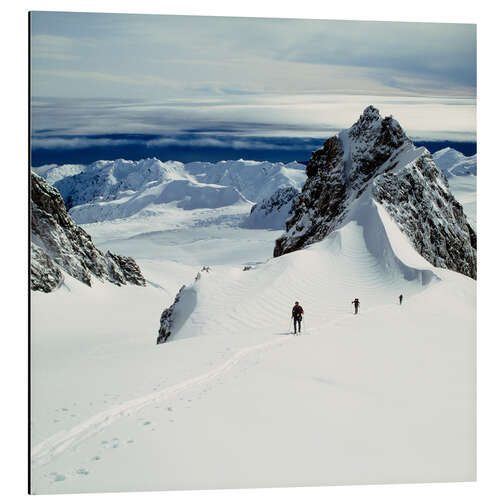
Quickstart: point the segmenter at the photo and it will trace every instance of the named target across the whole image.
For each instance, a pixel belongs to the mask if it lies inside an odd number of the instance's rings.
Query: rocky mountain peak
[[[326,140],[322,148],[312,153],[306,171],[308,178],[296,202],[293,215],[286,223],[286,232],[275,242],[274,257],[303,248],[309,244],[319,241],[341,226],[360,197],[365,196],[384,207],[420,254],[435,266],[451,269],[476,278],[476,234],[469,224],[461,206],[450,192],[447,180],[425,148],[416,148],[397,121],[391,116],[382,118],[376,107],[368,106],[353,126]]]
[[[351,127],[351,131],[357,135],[358,135],[370,128],[372,128],[380,122],[382,118],[378,109],[371,105],[366,107],[356,123]]]

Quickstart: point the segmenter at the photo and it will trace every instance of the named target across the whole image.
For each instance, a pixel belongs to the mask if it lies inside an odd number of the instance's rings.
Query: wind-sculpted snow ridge
[[[132,258],[120,256],[109,252],[105,254],[95,247],[90,236],[81,228],[77,226],[67,211],[62,198],[57,190],[37,175],[31,173],[31,289],[46,292],[50,292],[62,284],[64,278],[61,270],[91,287],[92,278],[109,281],[117,285],[132,284],[145,286],[146,282],[138,266]]]
[[[154,158],[136,161],[124,160],[98,161],[86,167],[75,165],[37,167],[33,169],[42,176],[52,180],[54,185],[60,192],[70,213],[75,221],[82,224],[128,217],[147,211],[149,215],[155,212],[155,205],[172,203],[177,207],[187,210],[223,207],[238,204],[246,204],[250,209],[250,201],[257,202],[272,195],[278,189],[288,187],[300,189],[306,178],[304,165],[294,162],[288,164],[239,160],[235,161],[181,163],[173,161],[163,162]]]
[[[432,154],[434,160],[437,166],[445,175],[448,179],[455,176],[468,176],[470,175],[477,176],[477,155],[475,155],[468,157],[462,153],[452,148],[447,147]]]
[[[157,344],[165,343],[174,330],[180,330],[193,311],[197,302],[197,294],[199,282],[203,273],[210,273],[210,267],[204,266],[201,271],[197,273],[193,284],[188,286],[184,285],[181,287],[174,300],[173,304],[164,310],[160,319],[160,327],[157,339]]]
[[[321,241],[304,249],[252,266],[252,272],[245,272],[245,268],[214,267],[207,273],[200,272],[193,284],[180,289],[173,305],[163,311],[157,343],[170,342],[200,336],[227,334],[255,336],[261,333],[286,334],[293,302],[298,299],[305,309],[305,332],[311,334],[325,327],[333,320],[350,315],[352,297],[359,297],[364,308],[370,309],[394,303],[402,291],[408,298],[447,277],[449,271],[436,268],[419,255],[402,233],[384,207],[366,193],[354,202],[353,209],[342,227],[335,230]]]
[[[307,169],[308,178],[295,205],[295,214],[286,222],[286,232],[276,242],[274,253],[275,257],[298,250],[319,241],[357,216],[354,211],[356,207],[355,201],[364,195],[382,206],[409,240],[418,253],[434,266],[453,270],[476,279],[476,234],[468,222],[462,207],[452,195],[445,177],[435,164],[431,155],[425,148],[416,148],[404,132],[398,122],[391,117],[382,118],[377,109],[370,105],[352,127],[325,141],[323,148],[312,153]]]
[[[241,227],[256,229],[282,229],[285,225],[286,220],[292,216],[294,211],[295,202],[299,194],[298,190],[292,187],[288,187],[279,189],[272,195],[253,206],[249,215],[242,223]]]

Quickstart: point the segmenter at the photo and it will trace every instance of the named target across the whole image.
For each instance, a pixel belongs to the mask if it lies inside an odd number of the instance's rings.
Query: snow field
[[[343,226],[326,239],[303,250],[269,260],[277,232],[240,229],[233,224],[244,214],[240,207],[185,211],[177,208],[156,206],[155,214],[85,225],[97,244],[136,259],[150,285],[146,288],[96,283],[90,288],[65,276],[66,287],[50,294],[32,293],[32,468],[34,493],[54,493],[312,485],[471,480],[475,478],[475,281],[459,274],[433,267],[416,252],[382,207],[370,201],[367,194],[357,200]],[[184,283],[190,284],[179,304],[180,319],[166,345],[154,345],[161,313]],[[302,336],[289,335],[291,308],[296,299],[306,309]],[[360,315],[353,315],[353,297],[361,299]],[[193,281],[202,264],[212,268]],[[398,303],[399,293],[405,295],[402,307]],[[252,270],[242,271],[247,263],[253,263]]]
[[[124,378],[114,381],[116,400],[108,407],[53,437],[34,448],[35,478],[40,490],[53,492],[232,487],[317,485],[356,483],[470,480],[474,477],[474,326],[470,311],[473,292],[468,279],[450,272],[449,277],[406,299],[401,307],[394,301],[365,309],[356,317],[349,310],[316,327],[311,335],[293,336],[268,331],[249,335],[224,332],[173,341],[146,351],[146,346],[134,342],[135,356],[125,356],[125,346],[115,343],[106,350],[107,363]],[[86,371],[102,381],[101,392],[111,383],[98,360],[92,358],[86,362]],[[203,281],[210,288],[219,277],[215,274]],[[73,393],[80,406],[85,399]],[[131,390],[139,397],[129,398]],[[147,371],[139,365],[147,362]]]

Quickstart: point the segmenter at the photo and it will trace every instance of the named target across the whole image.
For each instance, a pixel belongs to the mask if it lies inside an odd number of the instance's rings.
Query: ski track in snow
[[[201,384],[206,383],[219,377],[239,363],[242,359],[254,352],[259,351],[285,341],[282,337],[241,349],[219,366],[203,374],[146,395],[120,404],[97,414],[69,430],[61,431],[41,442],[32,449],[32,465],[37,466],[45,465],[57,456],[69,448],[74,447],[96,434],[113,423],[121,417],[128,416],[133,412],[137,412],[154,403],[167,400],[172,397]]]
[[[157,391],[130,400],[100,412],[68,430],[59,431],[32,448],[32,463],[34,467],[44,466],[69,449],[73,449],[120,419],[154,404],[216,379],[234,367],[246,356],[287,341],[290,337],[283,336],[275,337],[279,332],[284,332],[288,324],[292,300],[299,299],[306,309],[302,333],[310,335],[327,331],[334,324],[352,314],[351,299],[362,290],[361,301],[372,305],[365,312],[386,304],[389,296],[395,296],[401,285],[401,275],[387,274],[376,257],[367,248],[362,226],[351,222],[339,232],[336,239],[314,248],[270,261],[261,268],[244,272],[239,268],[218,268],[201,278],[200,300],[178,337],[175,333],[172,339],[195,336],[199,334],[214,334],[223,331],[229,334],[250,334],[256,331],[267,332],[273,339],[241,349],[220,365],[202,374]],[[224,311],[224,314],[213,314],[213,311]],[[319,268],[322,272],[307,272]],[[281,328],[278,317],[284,320]]]

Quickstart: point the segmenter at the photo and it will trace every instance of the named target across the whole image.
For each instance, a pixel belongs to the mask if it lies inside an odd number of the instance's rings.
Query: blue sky
[[[476,25],[447,24],[268,19],[35,12],[32,16],[31,45],[32,132],[34,149],[50,151],[125,145],[141,137],[152,151],[158,145],[197,149],[212,148],[242,150],[282,148],[279,138],[286,137],[323,139],[352,124],[367,104],[375,104],[383,114],[393,114],[414,139],[476,141]]]

